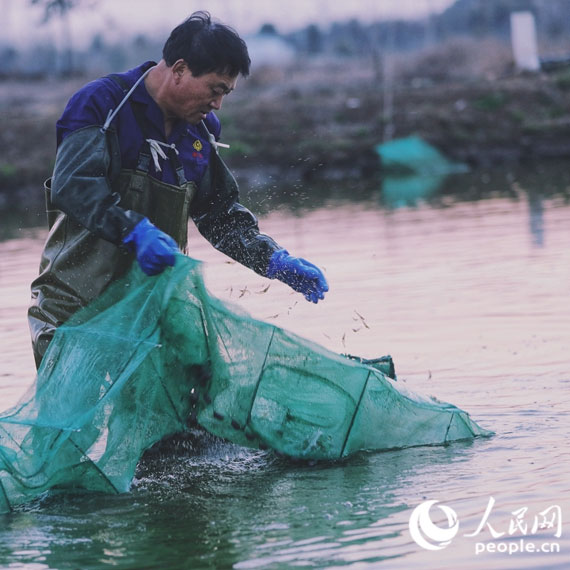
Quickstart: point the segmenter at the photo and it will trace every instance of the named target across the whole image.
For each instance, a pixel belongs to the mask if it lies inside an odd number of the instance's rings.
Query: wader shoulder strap
[[[135,83],[131,86],[129,91],[125,95],[116,108],[110,110],[107,118],[102,128],[104,133],[109,127],[111,123],[122,107],[137,87],[144,79],[154,66],[152,66],[147,69]],[[106,76],[113,80],[124,90],[125,90],[123,86],[127,83],[124,79],[116,74],[111,74]]]

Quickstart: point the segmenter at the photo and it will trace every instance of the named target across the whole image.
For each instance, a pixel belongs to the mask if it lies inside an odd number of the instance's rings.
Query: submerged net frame
[[[388,376],[392,371],[390,359],[373,362],[339,355],[278,327],[255,319],[209,294],[204,285],[199,262],[179,254],[176,265],[156,277],[148,278],[134,265],[129,274],[59,328],[43,360],[34,385],[16,406],[0,415],[0,513],[51,489],[81,489],[116,493],[128,491],[142,453],[165,436],[186,430],[194,421],[214,435],[244,446],[269,449],[293,458],[337,460],[360,450],[376,450],[442,443],[491,434],[471,420],[468,414],[452,405],[414,394]]]

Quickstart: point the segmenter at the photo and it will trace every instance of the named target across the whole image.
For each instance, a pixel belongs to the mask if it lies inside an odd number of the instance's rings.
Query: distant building
[[[285,40],[273,31],[262,31],[259,33],[245,38],[250,56],[252,61],[252,69],[265,66],[278,66],[290,64],[295,60],[295,49]]]

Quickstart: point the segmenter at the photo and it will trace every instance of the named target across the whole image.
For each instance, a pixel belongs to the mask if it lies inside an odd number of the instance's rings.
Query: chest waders
[[[80,129],[67,136],[59,147],[54,176],[45,183],[47,216],[50,229],[41,259],[39,275],[31,285],[32,301],[28,314],[35,360],[38,367],[57,327],[67,321],[71,315],[100,295],[109,284],[125,274],[135,258],[134,254],[125,250],[118,244],[102,238],[69,215],[56,209],[51,200],[52,182],[57,176],[72,184],[72,191],[84,200],[85,209],[96,208],[97,204],[89,204],[89,186],[91,178],[110,181],[110,191],[105,200],[127,211],[135,212],[149,218],[151,222],[175,239],[182,250],[186,249],[189,207],[197,189],[195,182],[185,180],[183,167],[174,148],[167,148],[178,178],[178,186],[157,180],[149,174],[152,156],[148,142],[141,149],[136,170],[121,170],[119,143],[116,132],[106,124],[104,128],[91,126]],[[133,109],[138,124],[146,138],[146,128],[139,114]],[[81,148],[89,153],[90,161],[88,167],[81,163],[83,155]],[[80,172],[76,180],[72,179],[76,172]],[[118,107],[129,97],[129,92]],[[97,161],[91,158],[98,154]]]

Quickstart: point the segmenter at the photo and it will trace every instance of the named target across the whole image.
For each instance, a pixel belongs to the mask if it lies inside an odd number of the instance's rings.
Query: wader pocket
[[[183,186],[179,187],[159,181],[142,172],[136,171],[123,171],[120,178],[121,192],[121,207],[128,210],[133,210],[144,215],[160,229],[174,238],[181,248],[185,248],[187,239],[188,212],[190,203],[196,191],[196,185],[192,182],[188,182]]]

